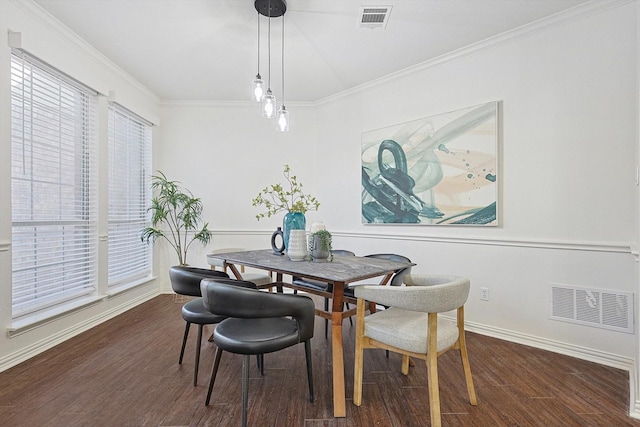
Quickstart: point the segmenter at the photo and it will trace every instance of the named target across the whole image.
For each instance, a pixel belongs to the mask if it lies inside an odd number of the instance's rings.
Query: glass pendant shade
[[[289,112],[286,110],[284,105],[282,105],[280,109],[278,111],[276,117],[276,126],[278,131],[283,132],[288,132],[289,130]]]
[[[262,117],[270,119],[276,117],[276,97],[272,93],[269,88],[266,93],[262,99]]]
[[[256,102],[261,102],[264,95],[264,82],[261,77],[258,73],[253,81],[253,90],[252,99]]]

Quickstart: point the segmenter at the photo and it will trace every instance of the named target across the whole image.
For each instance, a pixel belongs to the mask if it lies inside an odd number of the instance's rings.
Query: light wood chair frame
[[[407,351],[373,339],[364,335],[365,312],[369,303],[361,298],[357,298],[356,327],[356,340],[354,378],[354,392],[353,401],[356,406],[362,405],[363,367],[364,349],[376,348],[402,354],[401,372],[407,376],[409,372],[410,357],[426,361],[429,395],[431,426],[436,427],[441,427],[441,411],[440,404],[437,357],[452,349],[459,350],[462,362],[469,398],[471,405],[478,405],[470,367],[464,332],[464,304],[456,309],[457,318],[458,338],[454,344],[437,352],[437,326],[438,312],[431,312],[427,313],[427,323],[425,327],[428,331],[427,353],[425,354]]]

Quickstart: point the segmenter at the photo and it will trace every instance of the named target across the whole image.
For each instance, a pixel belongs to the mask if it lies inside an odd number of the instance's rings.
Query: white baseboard
[[[561,354],[624,370],[630,371],[634,370],[634,359],[614,354],[579,346],[574,345],[526,334],[500,328],[493,327],[472,322],[465,322],[465,329],[470,332],[473,332],[512,342],[546,350]]]
[[[637,390],[639,386],[636,371],[634,359],[596,350],[530,335],[516,332],[500,328],[492,327],[472,322],[465,322],[465,330],[471,332],[541,349],[565,355],[628,371],[630,396],[629,403],[629,416],[635,418],[640,418],[640,401],[636,400],[638,396]]]
[[[51,335],[46,338],[31,344],[24,348],[0,358],[0,373],[63,342],[108,320],[158,295],[158,290],[154,290],[135,298],[131,299],[118,306],[101,313],[91,318],[86,319],[79,323]]]
[[[631,407],[629,415],[633,418],[640,419],[640,401],[635,401],[635,402]]]

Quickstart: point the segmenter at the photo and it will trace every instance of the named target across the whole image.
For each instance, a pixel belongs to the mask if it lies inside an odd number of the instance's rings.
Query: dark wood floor
[[[241,356],[224,354],[210,407],[203,405],[215,346],[204,339],[198,386],[192,386],[193,360],[196,333],[193,327],[183,366],[177,364],[184,323],[180,314],[180,306],[168,295],[162,295],[25,362],[0,374],[0,426],[240,426],[241,401],[240,380]],[[628,417],[628,376],[627,372],[568,357],[467,332],[470,360],[478,398],[478,407],[469,406],[459,358],[456,352],[447,353],[439,359],[443,426],[640,426],[640,421]],[[303,345],[265,356],[265,374],[262,378],[254,364],[251,368],[249,403],[249,424],[253,426],[424,426],[430,423],[425,369],[418,363],[405,378],[400,372],[400,358],[394,355],[387,359],[382,351],[369,350],[365,353],[364,402],[360,408],[351,403],[353,384],[353,328],[344,322],[347,398],[347,418],[332,418],[330,346],[324,335],[324,322],[318,319],[315,336],[312,341],[316,400],[312,405],[307,399]]]

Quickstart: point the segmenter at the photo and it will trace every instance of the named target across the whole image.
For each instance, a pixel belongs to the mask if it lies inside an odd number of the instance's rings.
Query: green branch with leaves
[[[283,173],[288,185],[288,191],[280,184],[275,184],[265,187],[252,201],[252,207],[264,206],[266,211],[256,215],[257,220],[274,215],[279,212],[300,212],[304,214],[308,211],[317,210],[320,205],[316,198],[303,192],[302,189],[303,185],[298,181],[296,176],[291,174],[291,170],[289,165],[285,164]]]

